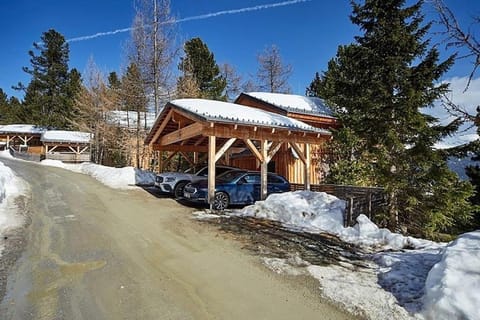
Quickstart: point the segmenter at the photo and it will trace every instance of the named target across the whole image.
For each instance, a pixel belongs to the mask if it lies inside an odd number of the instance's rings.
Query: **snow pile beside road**
[[[12,159],[15,158],[11,155],[9,150],[2,150],[4,151],[0,151],[0,157]]]
[[[448,245],[445,249],[442,258],[430,271],[427,278],[425,286],[426,291],[425,298],[425,315],[427,319],[480,319],[480,230],[464,234]]]
[[[21,225],[23,221],[20,217],[16,215],[16,209],[14,201],[16,197],[26,193],[26,184],[19,178],[15,175],[11,169],[7,167],[0,161],[0,236],[4,234],[7,229],[11,228],[15,228]],[[0,241],[0,252],[3,251],[3,246]]]
[[[344,241],[365,247],[383,250],[387,249],[418,248],[428,246],[433,243],[429,241],[417,239],[390,232],[388,229],[379,228],[364,215],[359,215],[356,226],[344,228],[343,223],[343,213],[345,209],[345,201],[339,199],[334,196],[321,192],[299,191],[276,194],[272,194],[264,201],[259,201],[252,205],[233,213],[235,215],[255,217],[278,221],[288,228],[314,233],[324,232],[336,235]]]
[[[73,164],[67,164],[57,160],[43,160],[40,164],[51,166],[58,167],[79,173],[90,175],[104,184],[112,188],[119,189],[128,189],[135,185],[153,185],[155,177],[155,174],[151,172],[142,170],[132,167],[116,168],[89,163]]]

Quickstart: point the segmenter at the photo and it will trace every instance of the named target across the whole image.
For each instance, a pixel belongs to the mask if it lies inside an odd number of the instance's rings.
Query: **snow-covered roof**
[[[116,124],[122,127],[127,128],[127,127],[132,129],[137,127],[137,112],[133,111],[111,111],[107,113],[107,121],[112,124]],[[151,112],[140,112],[140,124],[141,128],[144,128],[146,123],[147,129],[150,129],[155,121],[155,113]]]
[[[301,121],[294,119],[285,116],[251,107],[225,102],[201,99],[176,99],[169,103],[196,115],[208,121],[236,123],[268,127],[286,128],[294,130],[300,130],[320,133],[330,135],[330,131],[311,126]]]
[[[333,115],[332,111],[327,107],[323,99],[316,97],[309,97],[297,95],[289,94],[274,93],[264,92],[249,92],[243,94],[257,99],[268,103],[286,111],[291,112],[306,114],[311,114],[332,117]]]
[[[42,133],[47,130],[45,128],[34,125],[28,124],[11,124],[7,125],[0,125],[0,133],[11,133],[30,134],[42,134]]]
[[[41,139],[42,142],[56,142],[77,143],[90,143],[91,138],[91,134],[87,132],[74,131],[52,130],[46,131],[42,134]]]

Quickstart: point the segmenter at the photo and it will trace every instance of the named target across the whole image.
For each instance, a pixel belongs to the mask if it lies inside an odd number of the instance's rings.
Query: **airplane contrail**
[[[281,2],[269,4],[259,5],[251,7],[221,11],[200,15],[177,19],[160,23],[164,25],[167,24],[175,24],[189,21],[207,19],[223,15],[227,15],[267,9],[278,7],[286,6],[295,4],[308,2],[312,0],[290,0]],[[120,33],[128,32],[134,29],[131,27],[104,32],[100,32],[92,35],[83,36],[67,39],[66,42],[74,42],[83,41],[105,36],[114,35]]]

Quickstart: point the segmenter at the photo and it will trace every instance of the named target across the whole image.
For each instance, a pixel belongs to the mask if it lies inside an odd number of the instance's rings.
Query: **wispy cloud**
[[[285,6],[308,2],[312,0],[289,0],[285,1],[276,3],[260,5],[250,7],[228,10],[221,11],[194,16],[171,20],[171,21],[164,22],[161,24],[173,24],[190,21],[208,19],[224,15],[238,14],[248,12],[268,9]],[[133,27],[129,27],[111,31],[101,32],[90,35],[71,38],[66,40],[68,42],[76,42],[83,41],[106,36],[114,35],[120,33],[124,33],[133,30]]]

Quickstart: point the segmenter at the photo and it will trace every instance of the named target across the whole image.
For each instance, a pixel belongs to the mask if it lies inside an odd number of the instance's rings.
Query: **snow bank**
[[[0,157],[13,159],[14,157],[11,155],[9,150],[3,150],[1,151],[0,152]]]
[[[451,243],[445,248],[441,261],[436,264],[430,271],[427,278],[425,286],[426,293],[425,295],[424,312],[427,319],[470,319],[468,320],[480,319],[480,230],[464,234]]]
[[[17,196],[26,193],[27,186],[25,182],[16,176],[11,169],[7,167],[0,161],[0,236],[4,234],[7,229],[18,227],[23,223],[23,219],[16,214],[16,209],[14,201]],[[3,250],[3,245],[0,240],[0,254]]]
[[[75,172],[89,175],[106,185],[112,188],[119,189],[128,189],[135,185],[153,185],[155,177],[155,173],[138,169],[133,167],[115,168],[90,163],[72,164],[67,164],[57,160],[44,160],[40,163],[43,165],[58,167]]]
[[[357,224],[353,227],[343,227],[343,214],[346,205],[344,201],[326,193],[321,192],[301,191],[290,192],[270,195],[265,201],[259,201],[254,204],[231,214],[243,216],[250,216],[272,220],[279,221],[285,226],[292,229],[315,233],[324,232],[336,235],[344,241],[364,247],[379,249],[389,249],[418,248],[430,246],[432,242],[413,238],[390,232],[388,229],[379,228],[364,215],[360,215],[357,219]]]

